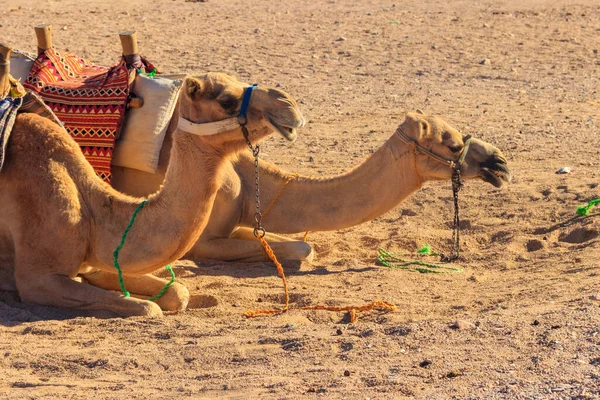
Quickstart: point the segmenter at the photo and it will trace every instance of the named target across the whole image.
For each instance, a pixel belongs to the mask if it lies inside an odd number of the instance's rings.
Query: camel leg
[[[17,289],[23,302],[59,307],[73,308],[85,310],[109,310],[122,317],[135,316],[161,316],[162,312],[159,306],[150,301],[128,298],[116,293],[93,286],[75,281],[68,276],[57,274],[40,274],[37,265],[29,264],[25,265],[18,265],[18,271],[15,276]],[[29,274],[21,271],[31,271]]]
[[[196,260],[203,259],[213,259],[227,261],[256,262],[269,260],[260,243],[255,239],[251,231],[252,238],[247,240],[235,238],[222,238],[203,241],[198,241],[194,246],[184,257],[188,259]],[[307,243],[300,241],[284,241],[286,242],[271,241],[267,239],[276,256],[281,260],[288,260],[311,261],[313,257],[312,248]]]
[[[132,296],[144,299],[157,295],[168,282],[168,281],[152,275],[124,276],[123,278],[126,289],[130,292]],[[190,297],[188,289],[180,283],[174,282],[160,298],[154,301],[163,311],[182,311],[186,309]],[[108,290],[121,291],[117,274],[99,270],[88,273],[82,275],[91,285]]]

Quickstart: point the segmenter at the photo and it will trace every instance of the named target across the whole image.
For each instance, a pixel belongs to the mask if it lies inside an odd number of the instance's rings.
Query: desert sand
[[[499,146],[507,157],[515,179],[508,187],[499,190],[482,182],[469,182],[461,193],[463,260],[456,264],[464,273],[426,274],[387,268],[376,263],[377,247],[410,253],[427,243],[438,251],[448,251],[451,243],[452,197],[449,183],[428,183],[415,196],[374,221],[342,231],[310,233],[309,240],[317,252],[313,263],[285,263],[293,305],[327,304],[343,306],[381,299],[397,304],[396,312],[362,312],[357,323],[349,324],[345,313],[294,311],[278,316],[248,320],[241,315],[248,309],[281,306],[283,291],[273,263],[178,262],[173,269],[193,295],[188,311],[159,318],[99,318],[69,310],[22,304],[15,293],[0,292],[0,399],[344,398],[499,399],[600,399],[600,209],[583,218],[575,216],[576,207],[599,196],[600,102],[600,6],[596,0],[400,1],[268,1],[210,0],[204,3],[175,0],[138,2],[75,0],[5,0],[0,6],[0,40],[22,50],[35,51],[34,25],[53,23],[55,46],[110,66],[120,57],[119,31],[137,29],[141,51],[164,73],[222,71],[248,82],[279,86],[299,100],[308,122],[294,145],[274,136],[264,143],[262,156],[289,171],[319,176],[336,175],[357,165],[388,139],[409,111],[417,109],[440,116],[459,129]],[[571,167],[571,174],[555,174],[560,167]]]

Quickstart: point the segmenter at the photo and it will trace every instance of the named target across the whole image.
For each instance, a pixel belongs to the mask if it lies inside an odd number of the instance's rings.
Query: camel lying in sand
[[[378,150],[359,166],[348,173],[326,179],[302,176],[295,177],[270,163],[260,161],[260,182],[261,204],[268,205],[287,181],[291,180],[262,222],[268,233],[266,237],[278,257],[282,259],[309,260],[314,256],[310,244],[275,234],[342,229],[369,221],[392,209],[420,188],[420,184],[427,181],[451,179],[451,169],[422,152],[413,152],[414,144],[402,139],[396,131]],[[208,224],[197,242],[184,257],[193,259],[209,258],[230,261],[257,261],[265,259],[264,251],[253,235],[254,217],[254,161],[250,154],[241,154],[237,159],[228,160],[224,168],[223,185],[219,190]],[[418,113],[408,113],[400,128],[414,142],[447,160],[457,160],[463,148],[463,135],[439,118]],[[501,151],[489,143],[472,138],[461,172],[462,179],[481,179],[497,187],[510,180],[510,173]],[[113,184],[118,190],[137,195],[144,195],[156,190],[167,167],[171,132],[167,132],[157,175],[113,166]]]
[[[222,73],[185,78],[176,113],[185,129],[175,127],[170,133],[171,145],[170,161],[163,184],[159,191],[151,195],[128,234],[126,243],[119,256],[127,289],[140,298],[126,297],[115,291],[120,288],[113,260],[113,254],[135,210],[142,200],[119,192],[100,180],[84,157],[78,146],[61,127],[37,115],[21,114],[17,117],[10,139],[5,165],[0,174],[0,245],[13,251],[13,260],[0,268],[0,290],[18,290],[22,301],[62,307],[109,310],[121,316],[142,315],[160,315],[163,310],[185,310],[189,296],[187,289],[176,283],[155,303],[143,299],[159,293],[166,281],[148,274],[183,256],[193,246],[207,224],[218,189],[228,185],[226,177],[238,151],[247,149],[240,127],[210,136],[193,135],[193,125],[236,115],[247,86]],[[247,116],[250,141],[255,142],[276,131],[289,138],[296,137],[295,129],[304,123],[293,99],[280,90],[258,87],[253,91]],[[83,284],[73,279],[79,274],[91,284]]]

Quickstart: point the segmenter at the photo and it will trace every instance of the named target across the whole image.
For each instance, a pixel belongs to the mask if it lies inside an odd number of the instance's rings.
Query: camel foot
[[[141,304],[140,305],[139,312],[128,316],[135,316],[156,317],[162,317],[163,313],[161,307],[155,303],[150,301],[138,300]]]
[[[183,285],[176,282],[170,286],[164,294],[158,299],[154,302],[164,311],[183,311],[186,309],[190,299],[190,295],[188,289]]]
[[[25,273],[17,273],[16,282],[21,301],[28,303],[85,310],[105,310],[121,317],[139,316],[152,317],[162,317],[162,311],[159,305],[149,301],[129,297],[125,297],[121,294],[76,281],[64,275],[29,275]]]
[[[132,296],[143,301],[158,294],[169,281],[157,277],[153,275],[145,274],[147,275],[127,275],[123,276],[124,284]],[[190,297],[189,292],[182,284],[175,281],[159,299],[151,303],[157,305],[161,309],[165,311],[182,311],[186,309]],[[84,277],[90,285],[113,291],[121,291],[117,273],[95,270],[85,274]]]

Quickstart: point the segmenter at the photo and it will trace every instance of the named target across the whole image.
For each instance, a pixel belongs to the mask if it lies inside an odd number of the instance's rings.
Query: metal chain
[[[463,185],[463,183],[460,174],[460,166],[453,168],[452,177],[452,185],[454,205],[453,241],[453,246],[450,255],[447,256],[442,254],[441,257],[441,261],[446,262],[451,262],[457,260],[460,256],[460,228],[459,205],[459,192]]]
[[[249,148],[252,153],[254,158],[255,178],[255,213],[254,217],[256,225],[254,229],[254,236],[258,238],[259,237],[264,237],[266,233],[264,228],[261,224],[262,218],[262,214],[260,210],[260,196],[259,173],[259,161],[260,147],[259,145],[253,146],[249,138],[249,133],[244,123],[241,127],[245,140]]]

